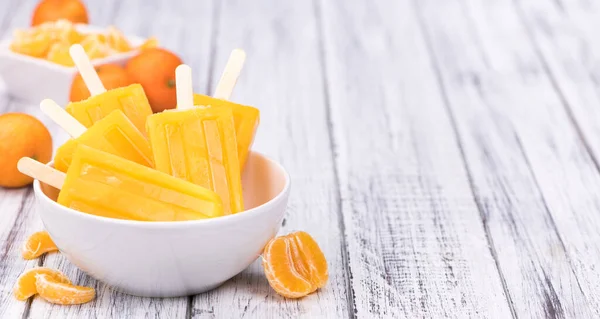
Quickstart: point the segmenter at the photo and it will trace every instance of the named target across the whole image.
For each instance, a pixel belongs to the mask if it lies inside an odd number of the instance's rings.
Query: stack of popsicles
[[[19,169],[24,173],[59,189],[58,203],[81,212],[104,217],[145,221],[178,221],[210,218],[244,211],[241,180],[241,174],[248,156],[259,121],[259,110],[227,101],[237,80],[245,59],[245,53],[239,49],[233,51],[213,97],[193,94],[190,68],[183,64],[176,69],[178,107],[153,115],[142,87],[138,84],[123,88],[106,91],[83,49],[75,44],[69,51],[92,96],[84,101],[70,104],[64,109],[49,99],[40,103],[42,110],[73,138],[58,149],[54,161],[56,169],[27,158],[20,159]]]

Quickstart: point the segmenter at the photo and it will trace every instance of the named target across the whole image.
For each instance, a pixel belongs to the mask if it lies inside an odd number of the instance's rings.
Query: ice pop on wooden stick
[[[243,211],[243,201],[237,148],[232,111],[228,108],[196,107],[192,105],[193,98],[191,78],[191,72],[187,66],[179,66],[176,72],[178,109],[173,111],[167,111],[153,115],[148,118],[147,129],[149,135],[155,162],[155,166],[157,170],[188,181],[215,191],[223,201],[225,215]]]
[[[62,205],[89,214],[112,218],[146,221],[176,221],[202,219],[221,216],[223,213],[221,200],[218,195],[209,190],[108,153],[82,145],[78,147],[74,155],[72,164],[66,174],[29,158],[22,158],[18,163],[18,169],[23,173],[61,190],[57,202]]]
[[[260,113],[258,109],[253,107],[239,104],[228,101],[233,91],[245,62],[246,53],[240,49],[233,50],[225,67],[225,69],[218,84],[213,97],[199,94],[194,94],[194,105],[198,105],[216,107],[223,107],[231,109],[233,114],[236,134],[237,147],[240,169],[242,170],[244,166],[253,142],[260,120]]]
[[[120,109],[116,109],[88,129],[52,100],[46,99],[40,103],[41,110],[53,120],[73,138],[58,148],[54,161],[57,169],[61,171],[66,172],[71,162],[73,154],[78,145],[83,144],[99,150],[107,152],[148,167],[153,167],[152,153],[149,142],[146,138],[126,116]]]
[[[109,114],[114,110],[118,109],[122,111],[141,132],[145,135],[145,125],[146,119],[152,112],[150,105],[142,87],[138,84],[133,84],[126,87],[112,89],[107,91],[101,81],[94,67],[85,52],[82,46],[78,44],[73,44],[70,49],[70,54],[92,97],[82,101],[73,101],[67,105],[66,110],[82,124],[88,128]]]

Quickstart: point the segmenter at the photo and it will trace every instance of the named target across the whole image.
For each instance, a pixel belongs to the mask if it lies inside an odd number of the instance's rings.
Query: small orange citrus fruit
[[[46,127],[38,120],[34,117],[23,113],[7,113],[0,116],[0,155],[0,187],[21,187],[32,183],[33,179],[19,172],[17,168],[17,163],[21,157],[30,157],[40,162],[45,163],[50,162],[52,155],[52,139],[50,134]]]
[[[317,243],[308,233],[301,231],[272,239],[265,247],[263,255],[263,266],[265,273],[270,285],[276,292],[287,298],[299,298],[307,295],[324,286],[328,280],[328,266],[324,255]]]
[[[180,58],[170,51],[160,48],[151,48],[142,51],[140,54],[130,59],[126,65],[126,69],[133,82],[141,84],[148,98],[150,104],[154,112],[160,112],[166,109],[171,109],[176,107],[175,68],[183,63]]]
[[[101,81],[107,90],[127,86],[133,83],[128,74],[123,67],[115,64],[104,64],[106,65],[97,66],[96,69]],[[82,78],[78,73],[74,79],[71,87],[70,96],[70,101],[75,102],[87,99],[90,95],[89,91]]]
[[[22,257],[28,260],[36,258],[46,253],[54,251],[58,251],[58,248],[51,238],[47,231],[40,231],[31,235],[28,239],[23,248],[22,253]]]
[[[61,19],[65,19],[73,22],[74,23],[83,23],[87,24],[89,22],[87,10],[84,4],[79,0],[41,0],[38,4],[33,13],[31,24],[33,26],[41,24],[45,22],[54,21]]]
[[[95,298],[95,289],[90,287],[78,286],[62,282],[51,276],[46,274],[41,273],[35,275],[36,279],[35,281],[37,292],[42,298],[49,302],[64,305],[71,305],[87,303]]]
[[[67,277],[60,272],[49,268],[41,267],[36,267],[38,268],[33,268],[26,271],[19,277],[13,289],[14,294],[17,300],[25,300],[37,293],[36,282],[36,274],[44,274],[54,279],[54,281],[61,282],[61,283],[70,284],[71,282]]]

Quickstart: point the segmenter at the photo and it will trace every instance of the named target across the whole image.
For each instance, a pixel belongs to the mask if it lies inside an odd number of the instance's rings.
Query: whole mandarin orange
[[[153,112],[160,112],[166,109],[171,109],[176,107],[176,102],[175,71],[176,67],[182,64],[182,60],[175,54],[167,50],[160,48],[150,48],[143,51],[138,55],[128,61],[125,68],[134,83],[141,84],[147,96]]]
[[[31,23],[32,26],[36,26],[45,22],[54,21],[61,19],[65,19],[75,23],[82,23],[86,24],[89,22],[87,10],[84,4],[79,0],[41,0],[34,10]]]
[[[52,139],[50,134],[46,127],[36,118],[27,114],[21,113],[7,113],[0,116],[0,155],[0,186],[12,188],[15,187],[21,187],[32,183],[33,179],[19,172],[17,168],[17,163],[21,157],[30,157],[40,162],[45,163],[49,162],[52,157]]]
[[[95,68],[104,86],[107,90],[127,86],[133,83],[133,82],[124,68],[116,64],[106,64],[98,66]],[[70,94],[70,101],[73,102],[84,100],[90,96],[90,93],[80,74],[77,74],[72,83]]]

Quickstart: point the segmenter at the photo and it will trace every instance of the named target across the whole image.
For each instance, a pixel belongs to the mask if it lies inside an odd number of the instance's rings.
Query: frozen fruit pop
[[[72,163],[66,175],[59,171],[29,158],[22,158],[17,165],[21,172],[59,189],[58,204],[89,214],[111,218],[145,221],[180,221],[210,218],[223,215],[222,204],[218,195],[207,189],[168,175],[108,153],[91,148],[81,144],[75,152]]]
[[[133,84],[126,87],[118,88],[107,91],[104,87],[98,75],[82,47],[78,44],[74,44],[70,49],[70,53],[73,60],[91,94],[91,97],[83,101],[69,103],[66,108],[67,111],[86,127],[90,127],[116,109],[120,109],[145,136],[145,126],[146,118],[153,113],[150,106],[141,84]]]
[[[193,100],[194,105],[222,108],[227,108],[231,110],[233,114],[236,136],[240,170],[243,170],[244,166],[253,143],[256,131],[260,121],[260,114],[259,110],[253,107],[234,103],[226,100],[219,99],[204,95],[198,94],[194,94]]]
[[[243,198],[234,124],[232,111],[227,108],[199,108],[193,107],[193,97],[191,81],[191,69],[185,65],[180,65],[176,70],[177,92],[178,106],[176,110],[163,112],[150,116],[147,121],[147,129],[150,139],[156,169],[213,190],[222,198],[225,215],[243,211]]]
[[[260,121],[260,113],[258,109],[250,106],[238,104],[228,101],[244,63],[245,59],[245,52],[239,49],[234,49],[231,54],[221,78],[212,97],[199,94],[194,94],[193,101],[194,105],[209,107],[223,107],[231,109],[233,114],[235,127],[240,170],[243,170],[248,155],[253,143],[254,137]]]
[[[59,147],[54,159],[54,164],[57,169],[63,172],[67,171],[72,159],[73,153],[79,144],[83,144],[99,150],[107,152],[149,167],[153,167],[152,154],[149,142],[146,138],[131,122],[120,109],[113,110],[113,111],[93,126],[88,129],[86,128],[52,100],[47,99],[40,102],[40,109],[71,135],[72,139]]]

